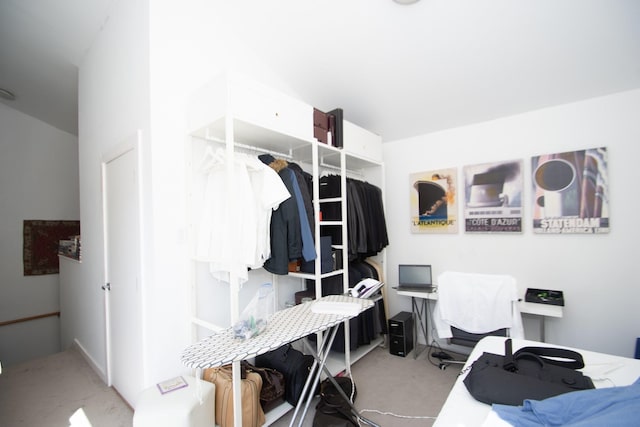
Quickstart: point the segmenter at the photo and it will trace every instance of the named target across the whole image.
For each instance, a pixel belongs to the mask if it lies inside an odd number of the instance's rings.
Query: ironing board
[[[184,349],[181,360],[188,367],[198,369],[217,367],[255,357],[307,336],[314,333],[328,331],[317,353],[311,350],[315,360],[290,424],[293,425],[300,408],[304,405],[304,410],[300,424],[301,426],[313,395],[312,391],[320,380],[321,371],[329,372],[325,365],[329,350],[340,324],[373,307],[374,303],[367,299],[356,298],[344,295],[330,295],[314,301],[304,303],[276,312],[270,319],[266,330],[259,335],[247,340],[236,339],[231,327],[201,340]],[[318,303],[329,304],[336,303],[336,311],[332,313],[325,312],[321,313],[314,312],[313,306]],[[339,303],[354,303],[358,306],[357,310],[348,312],[340,310]],[[240,388],[234,365],[234,390]],[[241,413],[239,405],[238,410],[234,407],[235,420],[239,420]],[[334,378],[329,373],[328,378]]]

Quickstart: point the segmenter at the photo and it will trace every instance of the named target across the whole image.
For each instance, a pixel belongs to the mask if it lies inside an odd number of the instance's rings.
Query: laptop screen
[[[399,273],[399,286],[431,286],[432,284],[431,265],[408,265],[399,265],[398,269]]]

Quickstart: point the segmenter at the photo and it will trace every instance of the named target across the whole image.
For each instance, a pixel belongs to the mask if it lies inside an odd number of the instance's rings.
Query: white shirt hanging
[[[260,268],[270,255],[270,245],[269,226],[272,212],[285,200],[291,196],[276,172],[256,158],[239,153],[234,153],[233,176],[230,180],[228,172],[229,164],[223,151],[219,150],[215,153],[207,149],[204,171],[207,175],[202,204],[202,212],[197,234],[196,260],[208,262],[211,273],[220,280],[229,281],[229,272],[234,271],[241,283],[248,279],[247,268]]]

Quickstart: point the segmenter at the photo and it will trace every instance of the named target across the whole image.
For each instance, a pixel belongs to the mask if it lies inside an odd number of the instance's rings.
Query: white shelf
[[[280,93],[259,83],[236,76],[222,75],[197,92],[189,103],[188,120],[188,133],[192,139],[190,160],[192,173],[198,166],[198,157],[194,150],[195,145],[201,148],[209,144],[218,144],[226,149],[226,156],[233,156],[233,152],[250,150],[271,154],[312,168],[314,217],[319,219],[322,203],[341,203],[341,220],[316,221],[313,232],[316,237],[316,252],[320,254],[320,239],[322,227],[342,227],[342,241],[333,243],[333,248],[342,248],[342,265],[348,266],[346,219],[347,215],[347,197],[346,180],[347,170],[366,176],[362,171],[372,168],[379,170],[376,179],[380,184],[384,182],[383,169],[381,161],[381,137],[348,122],[344,123],[344,148],[340,149],[317,141],[313,136],[313,108],[309,105]],[[360,347],[352,352],[347,348],[345,353],[331,353],[328,365],[334,374],[350,367],[354,363],[383,342],[383,338],[378,338],[369,345]],[[342,176],[340,196],[320,200],[318,183],[321,173],[327,171],[336,172]],[[312,273],[290,272],[287,277],[305,280],[314,280],[317,299],[321,296],[321,281],[326,278],[342,275],[344,292],[348,290],[348,268],[325,273]],[[238,309],[239,283],[231,283],[229,287],[229,300],[219,302],[233,315]],[[191,325],[210,328],[210,323],[198,318],[197,287],[196,275],[192,271],[193,278],[192,301],[194,319]],[[266,414],[267,426],[292,409],[290,404],[283,404]],[[318,258],[315,270],[320,272],[320,262]],[[192,181],[191,186],[201,185]]]
[[[265,426],[269,426],[285,415],[294,408],[291,404],[285,402],[280,405],[265,413]]]
[[[344,224],[343,221],[337,221],[332,220],[328,221],[320,221],[320,225],[323,226],[341,226]]]
[[[317,276],[313,273],[293,272],[289,272],[288,276],[291,277],[303,279],[315,280]],[[344,270],[335,270],[326,273],[322,273],[318,276],[321,278],[326,278],[336,276],[342,274],[344,274]]]

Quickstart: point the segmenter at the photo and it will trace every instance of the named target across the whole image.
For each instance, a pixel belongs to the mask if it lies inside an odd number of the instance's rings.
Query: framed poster
[[[609,227],[608,160],[606,147],[537,156],[532,158],[533,212],[533,225],[535,233],[548,234],[587,234],[608,233]]]
[[[469,233],[485,232],[502,233],[522,232],[523,206],[522,202],[523,184],[523,160],[518,160],[464,166],[463,171],[465,183],[465,231]]]
[[[447,169],[416,173],[410,175],[410,188],[411,232],[416,233],[457,233],[458,226],[457,222],[456,167]]]

